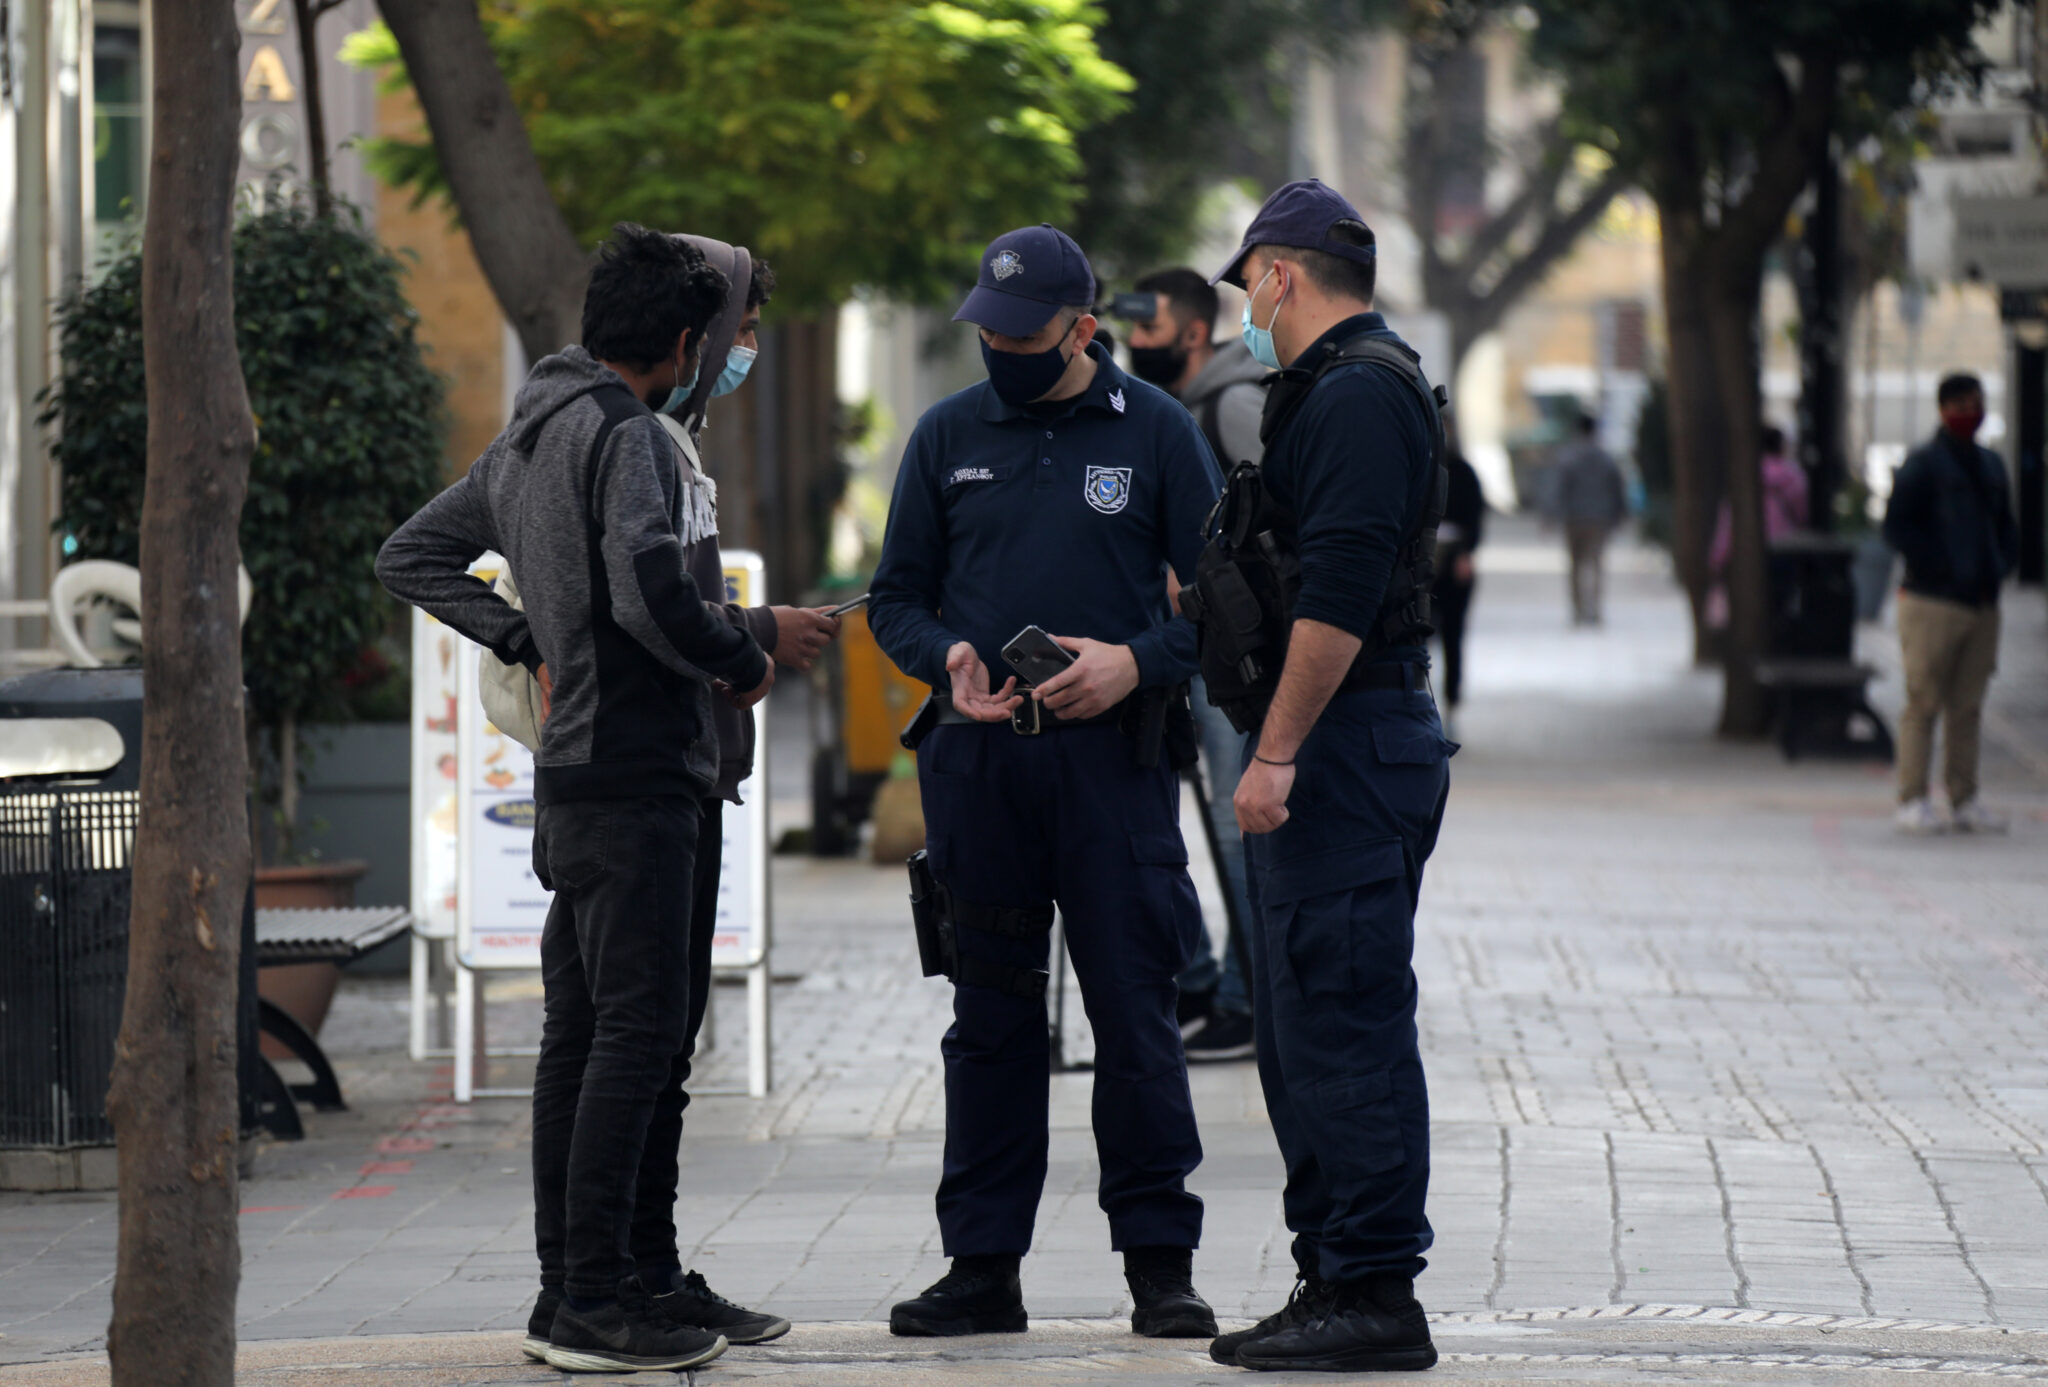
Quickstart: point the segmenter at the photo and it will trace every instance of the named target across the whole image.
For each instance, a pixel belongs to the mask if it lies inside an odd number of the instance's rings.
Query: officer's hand
[[[722,680],[714,681],[714,685],[734,707],[744,710],[752,707],[764,698],[775,682],[775,669],[772,661],[765,666],[764,678],[753,688],[744,692],[735,691],[729,683]]]
[[[1012,676],[998,692],[990,693],[988,672],[971,643],[963,641],[953,645],[948,652],[947,669],[951,682],[953,705],[962,714],[981,722],[999,722],[1007,720],[1011,712],[1022,703],[1022,697],[1015,694],[1016,679]]]
[[[1463,585],[1470,585],[1475,579],[1475,565],[1473,557],[1468,551],[1457,555],[1454,561],[1454,572],[1457,582]]]
[[[1053,636],[1055,642],[1078,657],[1072,665],[1033,691],[1042,704],[1065,718],[1088,719],[1108,712],[1138,688],[1139,672],[1135,656],[1129,647],[1087,639]]]
[[[544,662],[535,670],[535,677],[541,696],[540,723],[544,724],[551,710],[552,678],[546,666]]]
[[[777,664],[801,671],[808,671],[825,648],[839,634],[840,620],[828,615],[829,608],[812,609],[783,606],[770,608],[776,622],[776,643],[770,653]]]
[[[1254,759],[1245,768],[1233,800],[1237,823],[1245,834],[1271,833],[1289,819],[1286,803],[1295,779],[1295,769],[1292,764],[1280,765]]]

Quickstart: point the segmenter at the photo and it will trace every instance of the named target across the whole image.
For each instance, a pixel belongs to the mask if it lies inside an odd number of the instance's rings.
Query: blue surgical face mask
[[[729,349],[727,359],[711,393],[714,398],[729,394],[738,389],[745,381],[751,367],[758,355],[758,350],[735,345]]]
[[[1270,269],[1247,296],[1241,316],[1241,337],[1254,359],[1268,370],[1281,370],[1282,366],[1277,354],[1271,331],[1281,305],[1277,301],[1267,325],[1262,328],[1255,325],[1252,315],[1252,302],[1261,286],[1274,274],[1274,269]]]
[[[676,415],[688,401],[695,389],[701,369],[701,361],[687,381],[678,383],[672,390],[667,400],[657,412],[666,415]]]

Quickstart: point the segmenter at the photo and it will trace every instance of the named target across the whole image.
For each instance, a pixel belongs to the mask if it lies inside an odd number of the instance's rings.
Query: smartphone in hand
[[[1042,685],[1072,664],[1076,657],[1059,645],[1036,624],[1023,628],[1002,648],[1003,657],[1015,670],[1022,681],[1034,687]]]
[[[869,604],[870,594],[863,593],[859,596],[826,611],[824,615],[836,619]]]

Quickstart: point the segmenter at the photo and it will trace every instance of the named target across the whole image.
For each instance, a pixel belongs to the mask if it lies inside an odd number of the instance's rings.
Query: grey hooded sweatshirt
[[[1259,427],[1267,390],[1260,384],[1270,373],[1258,363],[1240,340],[1218,344],[1212,357],[1189,385],[1181,402],[1196,418],[1214,450],[1220,448],[1217,463],[1226,476],[1238,462],[1260,460],[1263,450],[1259,437]]]
[[[692,529],[683,535],[686,566],[703,593],[719,602],[725,596],[723,560],[718,540],[715,485],[704,468],[697,445],[715,382],[723,369],[746,309],[746,299],[753,272],[749,251],[703,236],[683,235],[733,286],[723,309],[706,330],[697,387],[679,413],[681,421],[665,416],[662,424],[686,456],[686,481],[696,490],[701,504],[692,509]],[[715,794],[736,805],[742,802],[737,786],[752,774],[757,742],[756,720],[752,709],[740,709],[723,699],[712,704],[713,719],[720,746]],[[723,609],[729,622],[744,627],[765,651],[773,652],[778,638],[777,622],[769,607],[726,604]]]
[[[549,668],[553,694],[536,761],[536,799],[542,803],[594,798],[710,794],[716,782],[719,748],[712,721],[713,677],[747,692],[767,677],[767,660],[758,644],[703,595],[686,568],[682,538],[688,495],[677,451],[658,421],[617,375],[574,345],[536,365],[518,394],[512,421],[464,476],[398,529],[378,554],[377,573],[386,588],[512,663]],[[504,555],[518,582],[525,611],[516,611],[466,570],[487,549]]]

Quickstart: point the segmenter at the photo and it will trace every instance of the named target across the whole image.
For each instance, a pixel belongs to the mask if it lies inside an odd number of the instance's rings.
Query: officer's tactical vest
[[[1301,575],[1295,516],[1271,499],[1258,462],[1240,461],[1230,471],[1220,498],[1204,529],[1210,540],[1199,558],[1197,582],[1182,594],[1182,610],[1198,624],[1202,673],[1210,699],[1242,733],[1262,725],[1283,669]],[[1384,649],[1423,642],[1434,630],[1431,597],[1437,531],[1447,499],[1446,436],[1440,412],[1449,405],[1446,389],[1425,382],[1416,353],[1392,339],[1363,333],[1339,345],[1312,371],[1290,368],[1272,376],[1259,434],[1268,448],[1324,374],[1337,367],[1362,361],[1394,372],[1418,392],[1433,423],[1432,478],[1418,520],[1398,551],[1379,613],[1346,682]]]

